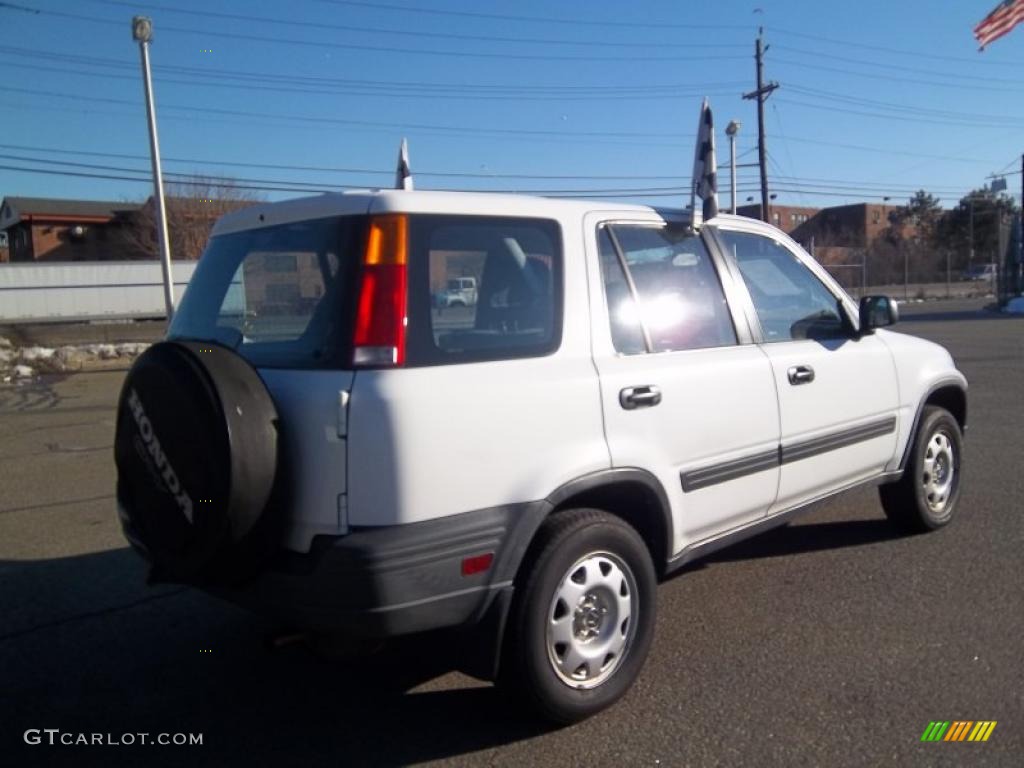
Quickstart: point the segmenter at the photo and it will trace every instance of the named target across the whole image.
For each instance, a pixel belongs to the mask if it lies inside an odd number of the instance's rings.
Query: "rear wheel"
[[[945,409],[934,406],[925,406],[904,474],[897,483],[880,486],[880,496],[886,515],[895,526],[906,532],[926,532],[947,525],[952,519],[959,499],[962,455],[962,434],[956,419]]]
[[[562,724],[579,721],[613,704],[626,693],[640,672],[649,650],[654,628],[656,581],[652,560],[638,532],[618,518],[598,510],[584,509],[559,512],[540,530],[533,557],[524,565],[512,606],[505,657],[499,682],[548,720]]]

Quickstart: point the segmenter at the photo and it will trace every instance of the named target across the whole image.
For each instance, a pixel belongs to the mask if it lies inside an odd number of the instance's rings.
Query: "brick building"
[[[890,224],[890,217],[899,206],[887,204],[857,203],[825,208],[816,208],[780,205],[771,205],[771,223],[781,229],[806,247],[810,248],[812,241],[817,247],[838,248],[866,248],[886,231]],[[739,206],[738,214],[760,219],[760,204]],[[905,227],[901,235],[912,234]]]
[[[0,230],[6,237],[10,261],[83,261],[138,258],[143,254],[126,253],[121,239],[116,236],[141,206],[133,203],[16,197],[6,197],[0,204]]]
[[[771,219],[770,223],[788,234],[791,234],[798,228],[816,216],[821,209],[812,207],[781,205],[770,205]],[[761,208],[760,204],[739,206],[737,211],[739,215],[757,219],[761,219]]]
[[[868,203],[859,203],[822,209],[816,216],[797,231],[797,238],[804,242],[813,237],[815,241],[827,246],[836,247],[865,248],[885,232],[890,225],[890,216],[898,206]]]

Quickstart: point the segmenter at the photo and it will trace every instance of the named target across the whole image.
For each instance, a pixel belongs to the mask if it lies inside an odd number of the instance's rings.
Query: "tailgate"
[[[346,508],[347,474],[347,442],[346,438],[347,400],[354,374],[350,371],[282,370],[265,368],[258,371],[275,401],[280,419],[280,478],[285,518],[283,545],[292,551],[308,552],[315,535],[340,535],[347,532]]]

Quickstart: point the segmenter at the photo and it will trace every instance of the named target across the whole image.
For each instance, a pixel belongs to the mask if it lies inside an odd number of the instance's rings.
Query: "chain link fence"
[[[927,248],[918,243],[882,244],[872,248],[823,248],[813,254],[852,297],[859,298],[865,295],[882,294],[903,300],[919,300],[949,298],[969,298],[991,296],[1002,304],[1024,290],[1021,253],[1021,224],[1019,220],[1003,229],[997,250],[970,253],[965,249],[942,249]]]

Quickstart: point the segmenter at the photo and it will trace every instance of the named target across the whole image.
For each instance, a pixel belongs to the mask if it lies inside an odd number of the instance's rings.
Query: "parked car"
[[[150,562],[154,580],[188,583],[308,631],[380,638],[451,627],[471,629],[467,671],[498,682],[554,723],[576,722],[616,702],[639,676],[654,635],[658,581],[698,557],[776,526],[846,489],[880,483],[882,509],[900,531],[930,531],[951,523],[960,493],[967,382],[942,346],[884,329],[898,320],[896,302],[878,295],[855,301],[786,234],[759,221],[721,214],[695,229],[686,214],[641,206],[469,193],[374,191],[256,205],[221,218],[163,342],[146,350],[126,376],[115,435],[118,510],[127,539]],[[265,261],[279,253],[303,254],[291,276],[318,302],[277,322],[264,285]],[[452,252],[472,261],[479,295],[464,319],[432,312],[430,285],[453,267]],[[261,321],[242,335],[222,313],[232,284],[231,312],[255,312]]]
[[[477,303],[477,294],[476,279],[472,277],[456,277],[447,280],[446,288],[437,295],[437,305],[444,308],[451,307],[471,307]]]
[[[997,265],[993,263],[982,264],[974,265],[964,271],[963,276],[963,280],[976,281],[993,281],[997,275]]]

